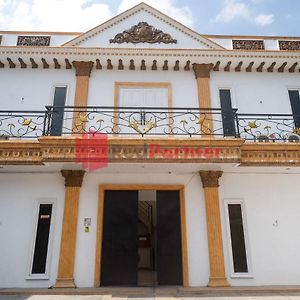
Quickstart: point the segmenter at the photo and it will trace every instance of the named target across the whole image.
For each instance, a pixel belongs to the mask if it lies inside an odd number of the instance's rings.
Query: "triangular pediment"
[[[221,46],[202,36],[196,32],[173,19],[148,5],[144,3],[140,4],[120,14],[106,22],[82,34],[62,46],[91,47],[128,48],[152,48],[205,49],[223,49]]]

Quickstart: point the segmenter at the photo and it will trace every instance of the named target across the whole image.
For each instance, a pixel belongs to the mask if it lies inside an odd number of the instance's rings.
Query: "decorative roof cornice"
[[[235,50],[183,49],[166,49],[132,48],[90,48],[68,47],[32,47],[0,46],[0,69],[5,67],[14,68],[22,68],[31,67],[36,69],[53,67],[57,69],[63,68],[72,69],[71,61],[91,61],[95,63],[97,69],[102,69],[102,65],[110,64],[118,68],[121,62],[125,69],[130,67],[130,63],[134,61],[136,65],[143,63],[147,70],[151,70],[153,63],[157,64],[158,68],[167,63],[175,70],[175,65],[177,71],[182,70],[188,71],[191,70],[190,65],[194,63],[199,64],[214,64],[213,71],[234,71],[239,72],[244,71],[249,72],[253,71],[262,72],[273,72],[273,71],[294,73],[299,71],[298,67],[300,56],[300,51],[257,51]]]
[[[240,50],[220,49],[216,50],[206,49],[168,49],[164,48],[160,49],[138,48],[99,48],[87,47],[83,48],[79,47],[34,47],[28,46],[24,47],[20,46],[0,46],[0,55],[16,54],[33,55],[62,55],[93,56],[106,55],[129,56],[162,56],[166,57],[166,55],[174,56],[197,57],[206,57],[249,58],[267,58],[290,59],[300,59],[300,51],[279,51],[265,50],[261,51],[257,50],[250,51],[244,50]]]

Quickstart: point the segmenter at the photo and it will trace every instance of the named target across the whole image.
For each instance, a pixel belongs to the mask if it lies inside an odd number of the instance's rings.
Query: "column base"
[[[53,288],[76,288],[75,284],[74,283],[74,279],[72,278],[57,278],[55,285],[54,284]]]
[[[209,280],[209,282],[207,286],[210,287],[230,287],[230,285],[225,277],[210,277]]]

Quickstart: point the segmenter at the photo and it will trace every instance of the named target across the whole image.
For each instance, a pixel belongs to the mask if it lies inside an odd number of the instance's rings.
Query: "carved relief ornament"
[[[110,39],[110,43],[116,43],[120,44],[125,42],[128,43],[135,43],[133,44],[142,43],[148,43],[152,44],[157,43],[163,43],[168,44],[173,43],[177,44],[177,40],[172,38],[170,34],[165,33],[161,30],[157,29],[153,26],[150,25],[146,22],[139,22],[138,24],[133,26],[129,29],[117,34],[113,39]]]
[[[263,50],[265,49],[263,40],[234,40],[232,41],[233,45],[233,49],[238,50]]]
[[[88,76],[88,78],[91,74],[92,69],[94,64],[94,62],[90,61],[74,61],[72,62],[74,69],[75,67],[76,72],[76,76]]]
[[[68,187],[81,187],[82,185],[83,178],[85,173],[85,171],[81,170],[61,170],[61,173],[62,175],[65,179],[65,186]]]
[[[223,172],[221,171],[200,171],[199,174],[201,178],[202,182],[203,188],[215,187],[219,187],[219,179],[222,175]]]
[[[300,50],[300,41],[279,41],[279,46],[280,50],[289,50],[291,51]]]
[[[50,44],[50,36],[18,36],[17,42],[17,46],[49,46]]]
[[[214,65],[212,63],[210,64],[199,64],[195,63],[191,66],[193,66],[193,70],[195,75],[196,80],[198,78],[209,78],[210,76],[210,72],[212,69]]]

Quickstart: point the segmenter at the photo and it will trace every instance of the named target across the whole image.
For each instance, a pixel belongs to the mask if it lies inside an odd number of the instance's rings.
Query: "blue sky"
[[[226,34],[249,35],[267,35],[300,36],[300,0],[144,0],[149,4],[197,31],[204,34]],[[0,0],[0,30],[77,31],[84,31],[98,25],[115,15],[137,4],[140,0]]]

